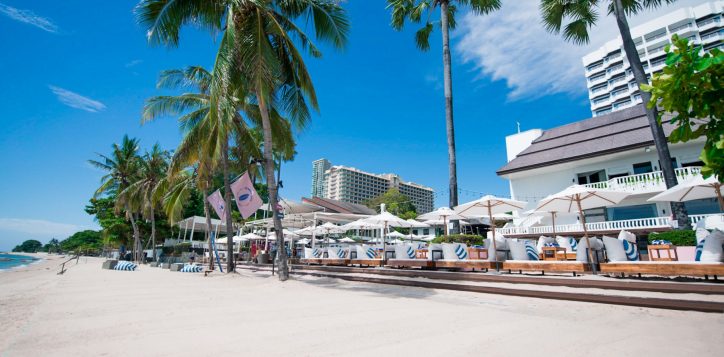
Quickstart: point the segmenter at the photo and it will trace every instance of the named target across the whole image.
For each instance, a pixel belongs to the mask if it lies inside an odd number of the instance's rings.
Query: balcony
[[[704,30],[712,28],[719,25],[721,23],[721,19],[720,15],[715,17],[709,18],[705,20],[699,21],[698,20],[697,25],[700,31],[704,31]]]
[[[701,39],[702,43],[706,44],[720,39],[722,31],[722,30],[718,31],[712,32],[702,35],[701,34]]]
[[[657,171],[646,173],[619,177],[606,181],[588,184],[583,186],[594,188],[629,192],[633,194],[640,194],[660,192],[666,190],[666,186],[664,180],[662,171]],[[675,173],[679,182],[694,178],[699,175],[701,171],[700,167],[675,168]]]

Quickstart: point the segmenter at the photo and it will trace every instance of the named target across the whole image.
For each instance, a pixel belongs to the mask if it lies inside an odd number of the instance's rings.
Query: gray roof
[[[303,197],[302,201],[324,207],[326,212],[357,214],[369,215],[376,214],[375,210],[371,209],[366,206],[359,204],[324,198],[318,197],[313,197],[309,198]]]
[[[515,158],[497,171],[497,175],[502,175],[568,162],[640,148],[653,145],[653,136],[646,117],[644,105],[640,104],[633,107],[554,128],[545,131]],[[663,127],[667,137],[674,127],[667,120],[671,118],[665,115]]]

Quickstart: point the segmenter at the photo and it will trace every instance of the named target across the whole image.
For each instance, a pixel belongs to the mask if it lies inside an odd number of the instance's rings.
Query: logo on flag
[[[214,191],[207,199],[210,204],[218,215],[220,219],[225,219],[225,205],[224,200],[219,190]]]
[[[240,178],[231,184],[231,190],[233,194],[239,210],[243,218],[247,218],[253,214],[258,209],[262,206],[263,203],[253,186],[247,172],[245,172]]]

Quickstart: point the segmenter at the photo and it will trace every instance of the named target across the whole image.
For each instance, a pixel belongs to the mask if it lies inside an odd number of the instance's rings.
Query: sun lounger
[[[331,266],[332,265],[338,265],[345,266],[350,264],[349,253],[346,249],[338,248],[327,248],[327,253],[328,251],[327,257],[323,257],[319,260],[319,264]]]
[[[355,247],[356,251],[356,258],[350,259],[349,264],[353,265],[366,266],[382,266],[383,261],[379,255],[378,251],[371,247],[367,245],[358,245]]]
[[[301,264],[314,264],[318,265],[323,263],[322,262],[323,250],[318,248],[304,248],[305,257],[299,260]]]
[[[720,276],[724,276],[724,263],[712,262],[676,261],[630,261],[626,262],[612,262],[600,264],[600,269],[602,273],[607,273],[614,274],[618,273],[625,274],[639,274],[666,276],[701,276],[705,277],[712,276],[716,277]]]
[[[434,262],[428,257],[426,249],[423,251],[418,244],[397,244],[395,247],[395,258],[387,260],[387,266],[402,268],[411,268],[415,267],[424,268],[430,268],[434,267]]]
[[[131,262],[127,261],[118,261],[112,269],[114,270],[129,271],[134,271],[137,267],[137,265]]]
[[[475,270],[475,269],[487,271],[489,269],[495,269],[496,261],[490,261],[488,255],[488,250],[484,248],[468,248],[466,244],[458,243],[442,243],[443,259],[438,260],[434,260],[435,268],[456,269],[468,269]]]
[[[503,270],[523,272],[524,271],[531,271],[545,273],[546,271],[551,272],[564,272],[576,274],[580,274],[590,270],[590,265],[588,262],[563,260],[557,261],[546,260],[544,261],[538,260],[538,253],[536,248],[532,243],[524,241],[516,242],[512,241],[508,243],[513,259],[502,263]]]

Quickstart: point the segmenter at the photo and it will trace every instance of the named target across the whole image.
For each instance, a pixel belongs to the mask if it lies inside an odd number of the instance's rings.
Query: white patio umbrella
[[[388,232],[387,237],[396,238],[402,238],[406,237],[405,235],[401,233],[396,231],[393,231],[389,233]]]
[[[248,233],[243,235],[240,237],[248,240],[255,239],[261,239],[265,238],[257,234],[253,233]]]
[[[536,211],[559,212],[571,213],[578,212],[582,223],[587,246],[591,247],[586,224],[584,210],[609,206],[617,204],[631,194],[627,192],[593,188],[580,185],[573,185],[558,193],[550,195],[540,201],[535,209]],[[593,257],[590,248],[588,251],[588,258],[593,268]],[[595,267],[593,271],[595,275]]]
[[[417,217],[418,219],[427,220],[443,220],[444,230],[444,235],[448,235],[448,227],[447,222],[450,220],[459,220],[465,218],[453,210],[447,207],[441,207],[433,211],[423,214]]]
[[[382,243],[383,254],[382,256],[385,261],[386,249],[384,242],[386,240],[384,239],[385,233],[388,229],[388,227],[406,227],[410,228],[411,224],[405,220],[390,213],[385,211],[379,214],[368,217],[363,220],[364,222],[383,226]]]
[[[355,240],[348,237],[345,237],[341,239],[338,241],[341,243],[352,243],[356,242]]]
[[[647,201],[672,201],[679,202],[716,197],[718,201],[721,211],[724,211],[724,199],[722,196],[722,186],[717,177],[713,175],[706,179],[699,175],[694,178],[681,183],[652,197]]]
[[[303,238],[299,240],[298,239],[297,244],[300,244],[305,245],[312,241],[307,238]]]
[[[493,249],[497,252],[495,232],[494,214],[524,209],[527,204],[527,202],[504,198],[496,197],[489,194],[478,199],[455,207],[455,211],[460,215],[464,216],[479,217],[488,216],[491,223],[492,241]]]
[[[317,229],[322,231],[326,233],[325,237],[328,244],[333,242],[335,241],[327,236],[331,233],[343,233],[347,231],[345,229],[330,222],[326,222],[322,225],[317,227]]]
[[[393,244],[399,244],[404,243],[404,241],[399,239],[395,239],[390,242]]]
[[[413,219],[409,219],[406,221],[410,223],[410,228],[427,228],[431,226],[422,222],[417,221]],[[412,229],[409,230],[410,234],[409,237],[411,241],[414,235],[412,232]]]

